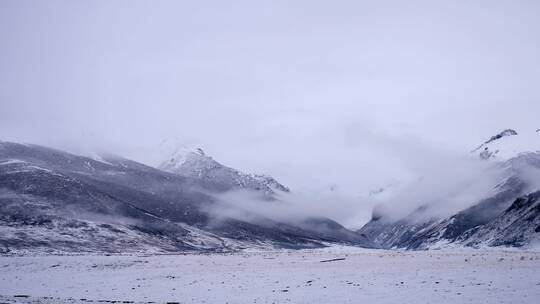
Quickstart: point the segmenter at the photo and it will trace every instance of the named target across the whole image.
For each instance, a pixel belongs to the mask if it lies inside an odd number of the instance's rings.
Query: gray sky
[[[353,194],[388,182],[407,171],[410,152],[424,146],[457,151],[468,151],[493,134],[505,128],[538,128],[540,109],[540,1],[15,1],[3,0],[0,5],[0,139],[37,143],[77,151],[96,147],[149,163],[156,161],[160,141],[172,137],[199,145],[221,162],[246,171],[272,174],[285,184],[303,191],[335,184]]]

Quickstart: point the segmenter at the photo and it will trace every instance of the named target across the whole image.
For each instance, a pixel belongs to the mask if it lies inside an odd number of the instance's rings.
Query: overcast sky
[[[407,159],[420,147],[466,152],[504,128],[527,129],[540,128],[540,1],[172,1],[3,1],[0,5],[0,139],[36,143],[77,151],[98,148],[148,163],[156,162],[160,141],[171,137],[202,147],[219,161],[245,171],[271,174],[292,188],[303,191],[334,184],[353,194],[390,181],[407,170]]]

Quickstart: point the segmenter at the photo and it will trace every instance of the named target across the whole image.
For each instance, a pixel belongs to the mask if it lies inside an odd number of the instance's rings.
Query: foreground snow
[[[0,303],[43,303],[130,302],[229,303],[456,303],[540,303],[540,251],[494,250],[466,250],[460,249],[413,252],[371,250],[345,247],[332,247],[327,249],[202,255],[108,256],[54,256],[32,257],[0,257]]]

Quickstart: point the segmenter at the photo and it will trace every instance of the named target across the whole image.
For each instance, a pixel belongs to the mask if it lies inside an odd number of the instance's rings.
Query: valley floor
[[[372,250],[346,247],[332,247],[323,249],[294,251],[248,252],[206,255],[198,254],[183,255],[77,256],[0,257],[0,303],[177,303],[465,303],[540,303],[540,251],[518,251],[500,249],[478,250],[437,250],[417,252]]]

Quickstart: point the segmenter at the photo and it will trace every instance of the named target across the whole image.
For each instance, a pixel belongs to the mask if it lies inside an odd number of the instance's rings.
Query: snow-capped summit
[[[199,143],[194,143],[186,140],[182,140],[179,138],[168,138],[161,141],[159,145],[159,149],[156,150],[157,154],[154,156],[156,157],[154,165],[156,167],[161,167],[165,165],[178,167],[182,165],[189,157],[204,156],[206,155]]]
[[[501,132],[491,137],[486,141],[471,152],[472,153],[478,153],[479,157],[483,159],[507,160],[517,156],[522,153],[535,152],[540,151],[540,130],[527,130],[518,132],[512,129],[506,129]]]
[[[204,151],[200,148],[189,148],[185,146],[181,146],[173,152],[170,155],[167,160],[166,160],[157,167],[163,170],[172,173],[181,173],[186,166],[191,166],[193,169],[198,170],[213,164],[216,162],[212,158],[206,155]]]
[[[179,175],[198,178],[206,181],[218,190],[231,190],[240,188],[261,191],[271,194],[277,191],[289,192],[289,189],[281,184],[273,178],[267,175],[251,174],[247,174],[221,164],[205,153],[202,148],[190,148],[184,145],[179,145],[164,162],[157,166],[158,169]]]

